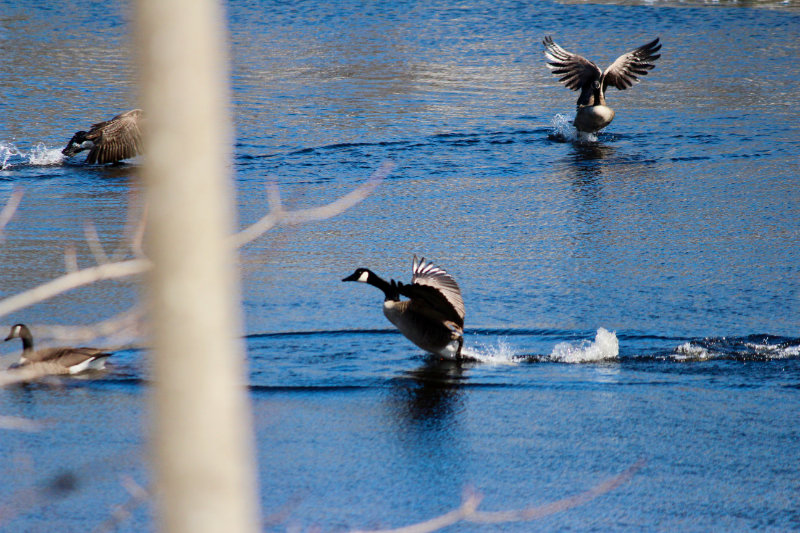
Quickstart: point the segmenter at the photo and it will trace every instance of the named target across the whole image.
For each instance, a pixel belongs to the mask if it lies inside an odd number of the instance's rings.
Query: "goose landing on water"
[[[23,324],[14,324],[5,340],[6,341],[16,338],[22,339],[23,349],[19,362],[12,367],[17,368],[35,364],[47,364],[47,373],[54,374],[75,374],[88,370],[99,370],[105,368],[105,361],[111,354],[102,350],[94,348],[79,347],[75,348],[69,347],[47,348],[34,351],[33,346],[33,337],[28,327]]]
[[[366,283],[376,287],[384,292],[383,312],[387,319],[397,327],[403,335],[421,349],[448,359],[460,358],[463,344],[463,330],[465,311],[460,290],[455,280],[444,270],[426,262],[424,258],[418,260],[415,254],[413,259],[411,284],[405,284],[392,280],[388,282],[366,268],[359,268],[351,275],[341,280]],[[401,300],[400,296],[406,296],[409,300]]]
[[[116,163],[122,160],[131,158],[142,153],[142,146],[141,125],[143,118],[143,110],[135,109],[115,116],[109,120],[92,125],[89,131],[79,131],[75,133],[62,152],[66,157],[71,157],[84,150],[89,150],[86,162],[90,164]]]
[[[606,105],[604,90],[611,85],[623,91],[639,81],[638,76],[644,76],[656,66],[652,63],[659,58],[661,54],[656,54],[661,48],[658,38],[617,58],[604,72],[596,64],[579,55],[568,52],[554,42],[550,36],[546,36],[543,41],[546,50],[545,55],[549,61],[546,66],[570,89],[581,91],[577,103],[577,110],[574,125],[580,132],[593,133],[609,125],[615,116],[614,110]]]

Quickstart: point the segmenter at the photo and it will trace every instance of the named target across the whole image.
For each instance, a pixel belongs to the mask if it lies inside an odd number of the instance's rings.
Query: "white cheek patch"
[[[365,271],[366,272],[362,272],[357,281],[366,283],[368,281],[369,273]]]

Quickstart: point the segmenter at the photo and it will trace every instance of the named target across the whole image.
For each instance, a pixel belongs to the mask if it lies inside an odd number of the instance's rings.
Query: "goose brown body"
[[[31,365],[38,365],[42,368],[47,370],[46,373],[61,374],[72,374],[91,369],[103,369],[105,361],[111,354],[101,349],[86,347],[58,347],[35,350],[33,344],[33,338],[29,329],[23,324],[15,324],[6,338],[6,341],[16,338],[22,339],[23,349],[19,362],[14,366],[19,367]]]
[[[134,157],[142,153],[142,138],[141,129],[143,118],[143,110],[135,109],[115,116],[108,120],[94,124],[88,131],[78,131],[73,136],[62,151],[65,156],[71,157],[84,150],[89,150],[86,162],[90,164],[101,164],[114,163]]]

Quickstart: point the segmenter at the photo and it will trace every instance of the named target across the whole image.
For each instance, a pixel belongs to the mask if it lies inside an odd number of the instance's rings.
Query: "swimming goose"
[[[656,54],[661,48],[658,38],[617,58],[604,72],[596,64],[579,55],[568,52],[554,42],[550,36],[546,36],[543,41],[546,50],[545,55],[549,61],[546,66],[570,89],[581,91],[577,103],[577,112],[573,124],[579,131],[593,133],[609,125],[615,116],[614,110],[606,105],[604,93],[609,84],[623,91],[639,81],[638,76],[644,76],[656,66],[652,63],[659,58],[661,54]]]
[[[32,334],[25,324],[14,324],[5,340],[6,341],[16,338],[22,339],[23,349],[19,362],[11,367],[18,368],[37,363],[48,363],[53,371],[47,373],[66,374],[76,374],[85,370],[99,370],[105,368],[105,361],[111,354],[100,349],[83,347],[72,348],[68,347],[46,348],[34,351]]]
[[[444,270],[414,255],[412,266],[412,280],[410,285],[392,280],[388,282],[367,268],[359,268],[352,274],[342,280],[366,283],[376,287],[384,292],[383,312],[387,319],[395,325],[403,335],[421,349],[451,359],[460,358],[463,341],[463,329],[465,310],[460,290],[455,280]],[[400,296],[406,296],[409,300],[401,300]]]
[[[109,120],[92,125],[89,131],[77,131],[62,151],[65,156],[70,157],[84,150],[89,150],[86,162],[90,164],[96,163],[100,164],[113,163],[136,156],[142,152],[141,124],[143,119],[143,110],[135,109],[115,116]]]

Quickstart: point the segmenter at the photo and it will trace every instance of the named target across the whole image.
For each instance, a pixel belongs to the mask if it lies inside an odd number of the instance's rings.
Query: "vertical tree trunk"
[[[226,241],[233,226],[233,198],[229,175],[230,126],[228,116],[226,51],[222,10],[215,0],[138,0],[136,18],[137,42],[141,63],[143,107],[146,115],[144,176],[149,210],[146,250],[155,264],[148,281],[153,340],[152,447],[158,530],[172,533],[253,532],[258,530],[256,475],[253,456],[250,412],[244,382],[244,352],[240,339],[239,295],[234,253]]]

